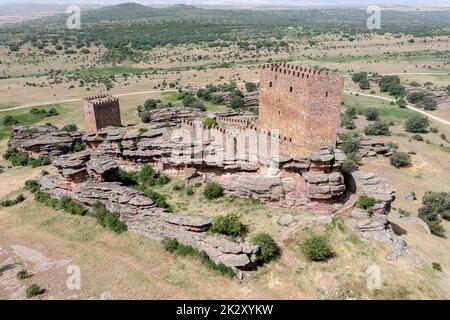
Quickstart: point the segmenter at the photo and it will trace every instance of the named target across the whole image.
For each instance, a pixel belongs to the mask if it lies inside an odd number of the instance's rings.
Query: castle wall
[[[287,64],[271,64],[262,66],[260,72],[260,92],[259,125],[261,129],[278,129],[281,135],[291,138],[295,145],[294,155],[306,156],[323,147],[336,147],[337,131],[339,124],[340,109],[344,82],[342,77],[322,75],[317,71]]]

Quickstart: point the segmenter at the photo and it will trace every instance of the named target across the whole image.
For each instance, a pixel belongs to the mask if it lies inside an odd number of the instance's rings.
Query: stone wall
[[[281,135],[291,138],[296,145],[293,155],[302,156],[309,156],[314,151],[323,147],[335,147],[336,143],[344,81],[342,77],[322,75],[317,71],[287,64],[270,64],[261,66],[260,73],[260,93],[259,124],[260,128],[279,130]]]

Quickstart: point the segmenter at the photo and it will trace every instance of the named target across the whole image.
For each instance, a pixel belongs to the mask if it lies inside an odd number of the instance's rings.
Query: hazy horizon
[[[169,0],[165,1],[159,0],[136,0],[132,1],[116,0],[78,0],[74,1],[68,0],[18,0],[14,1],[8,0],[0,0],[0,4],[51,4],[55,5],[60,4],[69,4],[110,5],[133,2],[142,4],[159,6],[163,5],[186,4],[202,6],[235,6],[240,7],[271,6],[295,6],[302,7],[325,6],[347,6],[359,7],[373,4],[389,6],[425,7],[444,6],[450,6],[450,0],[436,0],[432,1],[416,0],[360,0],[357,4],[352,0],[318,0],[314,1],[310,0],[228,0],[222,0],[219,4],[214,0]]]

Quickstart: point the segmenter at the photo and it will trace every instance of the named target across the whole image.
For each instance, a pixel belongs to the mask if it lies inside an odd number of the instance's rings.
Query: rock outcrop
[[[30,125],[28,126],[20,126],[13,129],[11,134],[10,145],[13,149],[26,153],[33,158],[48,157],[51,159],[60,155],[68,153],[73,151],[76,143],[81,142],[83,134],[80,132],[69,132],[61,131],[57,128],[51,125]]]
[[[186,141],[177,137],[172,128],[158,128],[143,133],[123,132],[116,130],[107,131],[85,137],[87,144],[93,146],[97,153],[114,158],[119,165],[146,163],[152,163],[154,167],[168,175],[190,181],[196,179],[215,181],[223,186],[226,193],[239,196],[250,196],[264,202],[283,207],[302,207],[317,211],[327,211],[344,194],[346,189],[341,169],[345,156],[339,149],[333,150],[326,148],[320,150],[309,158],[292,157],[283,154],[275,157],[260,157],[250,154],[246,157],[241,157],[234,153],[237,147],[233,145],[217,143],[212,134],[213,129],[206,129],[204,138],[201,144],[194,141]],[[218,154],[227,154],[226,157],[214,156]],[[179,154],[180,149],[185,152]]]
[[[388,214],[390,211],[392,202],[395,200],[396,193],[392,186],[388,184],[386,180],[375,174],[358,171],[352,173],[349,179],[350,188],[352,188],[359,193],[375,199],[377,202],[370,210],[366,210],[355,208],[351,213],[351,217],[350,224],[358,235],[364,239],[380,241],[388,244],[392,247],[392,251],[386,258],[390,260],[394,260],[408,250],[403,240],[396,234],[388,220]]]
[[[118,182],[86,182],[78,184],[72,189],[61,176],[44,176],[39,179],[41,190],[53,197],[58,198],[67,196],[89,207],[98,201],[104,204],[109,211],[118,214],[121,220],[127,224],[129,230],[137,232],[149,237],[160,240],[164,238],[175,238],[181,243],[191,246],[208,254],[213,261],[241,270],[246,270],[252,268],[258,260],[259,247],[246,241],[234,241],[221,236],[211,235],[207,232],[213,221],[209,218],[190,216],[167,212],[163,209],[157,207],[154,202],[141,191],[124,186]]]

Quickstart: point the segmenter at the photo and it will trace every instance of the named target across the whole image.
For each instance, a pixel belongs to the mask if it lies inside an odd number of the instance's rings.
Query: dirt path
[[[82,98],[73,98],[75,99],[70,99],[53,101],[49,102],[50,101],[23,105],[21,106],[4,109],[0,110],[0,112],[4,112],[22,109],[35,107],[48,105],[57,104],[68,103],[82,101]],[[121,97],[137,95],[166,92],[175,92],[178,90],[153,90],[151,91],[145,91],[126,93],[116,94],[112,94],[116,97]]]
[[[439,122],[446,125],[450,126],[450,121],[445,120],[436,116],[430,114],[424,111],[410,105],[405,106],[409,109],[422,114],[428,117],[429,118]],[[357,95],[375,98],[391,102],[395,102],[397,100],[390,98],[370,94],[366,94],[358,92],[354,92],[345,90],[344,93],[345,93],[353,95],[359,94]]]

